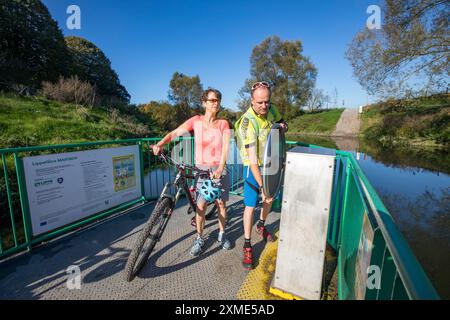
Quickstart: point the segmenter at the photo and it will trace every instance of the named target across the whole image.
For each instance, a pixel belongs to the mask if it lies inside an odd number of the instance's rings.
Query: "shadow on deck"
[[[222,250],[217,241],[218,229],[217,218],[206,222],[205,234],[207,238],[204,251],[197,259],[188,255],[196,233],[190,222],[191,216],[186,214],[187,210],[185,199],[181,200],[161,240],[138,277],[129,284],[124,278],[123,269],[135,238],[152,211],[155,203],[150,203],[118,216],[34,249],[29,253],[0,263],[0,299],[185,299],[194,299],[223,300],[234,299],[248,272],[241,267],[243,236],[242,216],[243,208],[242,197],[231,196],[228,208],[227,234],[234,245],[230,251]],[[81,289],[69,289],[72,277],[66,270],[71,266],[78,266],[81,272]],[[272,212],[269,216],[266,223],[269,230],[274,232],[278,230],[280,213]],[[265,245],[256,235],[252,235],[255,259],[257,262]],[[255,214],[255,220],[259,215],[259,209]]]

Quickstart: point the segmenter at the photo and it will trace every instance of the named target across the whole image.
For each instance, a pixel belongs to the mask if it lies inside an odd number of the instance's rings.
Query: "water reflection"
[[[356,138],[330,138],[320,137],[320,141],[329,140],[324,144],[317,143],[318,139],[311,139],[307,136],[301,136],[294,140],[331,147],[334,143],[339,149],[353,152],[365,174],[380,196],[393,217],[397,226],[402,233],[441,297],[445,299],[450,299],[450,275],[447,270],[450,264],[450,160],[447,152],[441,151],[402,149],[384,149],[376,143],[365,141],[361,142]]]

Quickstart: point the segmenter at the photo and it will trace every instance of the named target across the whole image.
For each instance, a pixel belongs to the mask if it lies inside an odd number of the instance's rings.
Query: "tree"
[[[224,107],[222,107],[218,114],[218,117],[222,119],[224,119],[228,121],[230,125],[230,127],[238,120],[242,113],[233,111],[231,109]]]
[[[70,62],[70,57],[65,46],[63,35],[56,22],[52,18],[46,6],[40,0],[0,0],[0,89],[35,89],[40,88],[43,81],[57,81],[60,75],[67,75]]]
[[[305,106],[309,112],[313,112],[317,111],[321,109],[330,102],[330,97],[326,94],[320,89],[314,88],[311,93],[305,105]]]
[[[180,123],[185,120],[190,116],[192,109],[199,108],[201,107],[201,96],[203,92],[203,87],[201,83],[198,75],[191,77],[178,72],[175,72],[170,82],[170,88],[169,92],[168,97],[171,102],[175,104],[176,111],[176,115],[178,118],[178,122]]]
[[[171,131],[178,127],[179,124],[177,122],[176,117],[174,117],[174,106],[167,102],[160,102],[152,101],[140,107],[139,109],[141,112],[150,116],[150,118],[154,120],[160,128],[167,131]]]
[[[448,66],[449,58],[448,18],[450,14],[450,6],[447,0],[385,0],[384,10],[385,14],[382,28],[370,30],[367,28],[356,35],[348,49],[346,55],[354,69],[354,74],[364,89],[372,95],[401,97],[409,93],[419,92],[424,89],[428,90],[427,94],[444,90],[448,88]]]
[[[71,70],[71,74],[78,76],[80,80],[86,81],[96,86],[96,90],[103,98],[103,102],[116,102],[128,104],[130,96],[125,87],[121,84],[117,74],[111,67],[111,62],[101,50],[93,43],[83,38],[71,36],[65,39],[66,44],[69,51],[71,53],[73,62]]]
[[[239,102],[239,108],[243,111],[247,109],[250,105],[251,83],[258,81],[268,81],[273,86],[271,100],[278,108],[286,119],[293,118],[305,103],[315,85],[317,70],[308,58],[302,55],[303,48],[301,41],[282,41],[278,36],[273,36],[266,39],[260,44],[254,47],[250,60],[251,65],[250,78],[246,80],[244,85],[239,92],[241,99]]]

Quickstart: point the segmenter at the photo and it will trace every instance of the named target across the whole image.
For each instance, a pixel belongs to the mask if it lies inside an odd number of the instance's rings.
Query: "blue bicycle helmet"
[[[203,181],[201,186],[199,190],[199,194],[208,202],[212,202],[220,198],[221,193],[221,189],[217,187],[217,185],[210,180],[206,180],[204,181]]]

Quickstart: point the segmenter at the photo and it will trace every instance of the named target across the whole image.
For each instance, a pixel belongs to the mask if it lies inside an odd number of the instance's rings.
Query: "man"
[[[265,228],[265,221],[270,211],[273,202],[273,198],[267,198],[261,191],[263,183],[261,172],[261,167],[263,163],[263,155],[268,136],[270,129],[274,123],[280,123],[284,132],[287,132],[287,125],[276,108],[270,104],[271,92],[270,85],[266,82],[262,81],[254,84],[251,89],[251,106],[237,123],[236,129],[239,135],[242,139],[242,145],[240,151],[244,166],[244,204],[245,206],[243,219],[244,227],[243,267],[248,270],[253,269],[253,259],[251,241],[251,233],[255,208],[258,203],[258,195],[261,194],[263,206],[260,214],[260,218],[257,224],[256,231],[265,241],[273,241],[273,237]]]

